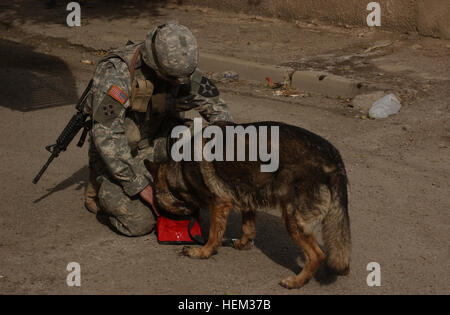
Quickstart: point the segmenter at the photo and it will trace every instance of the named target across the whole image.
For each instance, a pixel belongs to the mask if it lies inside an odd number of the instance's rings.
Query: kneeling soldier
[[[155,220],[149,206],[153,206],[152,177],[144,167],[143,160],[150,159],[157,162],[167,160],[169,156],[167,140],[173,127],[183,121],[182,112],[195,108],[207,122],[232,121],[232,117],[227,105],[219,98],[219,92],[213,83],[197,69],[198,59],[198,47],[196,39],[189,29],[175,22],[167,22],[150,32],[143,43],[135,44],[131,43],[122,48],[112,52],[100,61],[95,72],[90,99],[94,124],[90,136],[89,161],[89,183],[86,191],[85,204],[88,210],[95,213],[99,211],[108,215],[112,226],[121,233],[130,236],[137,236],[149,233],[153,230]]]

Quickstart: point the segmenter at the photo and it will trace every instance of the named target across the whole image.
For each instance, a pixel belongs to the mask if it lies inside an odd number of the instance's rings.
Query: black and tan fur
[[[313,277],[324,260],[327,267],[336,273],[343,275],[349,273],[350,255],[350,230],[347,206],[347,179],[344,164],[337,149],[324,139],[302,128],[274,122],[259,122],[251,125],[257,126],[279,126],[279,169],[273,173],[264,173],[260,171],[260,162],[184,162],[171,161],[160,165],[146,163],[155,179],[154,194],[157,207],[173,214],[188,215],[200,209],[208,208],[210,212],[210,224],[209,239],[205,246],[197,248],[184,248],[182,253],[193,258],[209,258],[221,244],[229,212],[232,208],[242,212],[242,237],[233,244],[236,249],[251,249],[255,235],[255,222],[256,210],[264,208],[277,208],[281,210],[283,221],[291,237],[302,249],[306,258],[305,265],[300,274],[283,279],[280,284],[287,288],[300,288]],[[318,224],[322,225],[325,254],[317,244],[313,231]],[[218,124],[224,130],[226,124]]]

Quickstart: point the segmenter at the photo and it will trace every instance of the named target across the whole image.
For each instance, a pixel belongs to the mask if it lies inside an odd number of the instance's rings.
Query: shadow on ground
[[[294,242],[289,235],[280,217],[271,214],[266,212],[257,211],[256,228],[256,234],[255,247],[262,251],[270,259],[277,264],[282,266],[297,274],[301,272],[302,268],[299,263],[303,265],[305,261],[305,257],[300,249]],[[241,227],[242,226],[240,213],[232,211],[229,217],[225,234],[223,239],[229,239],[240,238],[242,234]],[[337,277],[329,272],[323,265],[316,274],[315,279],[322,285],[327,285],[336,281]],[[208,224],[209,217],[203,212],[200,220],[202,227],[202,231],[203,235],[208,235],[209,223]]]
[[[293,241],[290,237],[280,217],[274,215],[266,212],[258,211],[257,216],[256,227],[257,229],[255,245],[261,252],[277,264],[297,274],[303,270],[299,264],[304,264],[305,258],[301,250]],[[47,193],[35,200],[34,203],[38,203],[44,199],[57,192],[62,191],[72,186],[76,185],[76,190],[84,189],[87,184],[88,167],[85,165],[68,178],[62,181],[52,188],[49,189]],[[223,239],[228,240],[241,237],[241,214],[232,210],[229,217],[225,234]],[[322,285],[330,284],[336,281],[336,277],[328,272],[325,268],[321,268],[317,273],[315,279]],[[207,238],[209,229],[209,215],[207,211],[202,211],[200,217],[200,224],[202,228],[202,234]],[[113,231],[121,235],[110,223],[108,216],[100,214],[96,215],[98,222],[109,227]]]
[[[15,110],[26,112],[52,107],[73,104],[77,101],[77,91],[74,77],[66,63],[57,57],[36,52],[33,47],[3,39],[0,39],[0,105]]]
[[[70,187],[76,185],[76,190],[84,189],[87,185],[88,179],[88,167],[84,166],[77,171],[69,177],[48,190],[48,192],[42,196],[32,202],[34,203],[38,203],[53,194],[57,192],[65,190]]]

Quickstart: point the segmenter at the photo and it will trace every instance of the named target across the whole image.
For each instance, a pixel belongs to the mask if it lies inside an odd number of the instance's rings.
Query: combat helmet
[[[198,46],[196,38],[186,26],[181,25],[176,21],[167,21],[166,23],[159,26],[147,34],[145,41],[141,50],[144,62],[158,73],[162,78],[182,84],[188,82],[191,75],[197,67],[198,63]]]

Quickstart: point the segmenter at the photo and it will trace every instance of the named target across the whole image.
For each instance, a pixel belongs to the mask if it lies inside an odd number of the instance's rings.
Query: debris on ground
[[[270,88],[275,89],[279,89],[283,88],[284,84],[282,83],[277,82],[273,82],[273,81],[270,77],[266,77],[265,79],[267,82],[267,86]]]
[[[239,81],[239,75],[237,72],[233,71],[224,71],[226,72],[214,73],[210,73],[209,76],[210,79],[216,82],[235,82]]]
[[[391,45],[392,43],[392,41],[388,40],[381,40],[376,42],[375,41],[375,45],[370,47],[364,51],[364,53],[368,53],[374,50],[387,47]]]
[[[234,82],[239,80],[239,74],[237,72],[231,71],[225,71],[223,74],[223,78],[230,81]]]
[[[276,91],[272,92],[274,96],[297,97],[304,97],[307,95],[304,93],[299,93],[301,92],[297,89],[291,87],[290,83],[286,80],[282,83],[278,82],[273,82],[273,81],[270,77],[266,77],[267,84],[268,85],[266,86]]]
[[[95,63],[93,61],[85,59],[86,60],[81,60],[81,63],[88,65],[92,65]]]
[[[304,93],[300,93],[298,90],[294,89],[281,89],[279,90],[275,90],[273,93],[274,96],[278,96],[293,97],[306,97],[306,94]]]
[[[271,77],[267,77],[264,79],[268,82],[266,83],[269,88],[276,89],[281,89],[279,88],[287,89],[291,89],[292,79],[293,73],[296,72],[292,69],[288,69],[284,75],[284,81],[282,82],[274,82]]]
[[[385,118],[391,115],[395,114],[400,111],[401,106],[400,102],[396,96],[397,95],[395,95],[391,93],[381,98],[375,102],[369,111],[369,117],[373,119],[378,119]]]
[[[108,54],[108,51],[103,49],[99,49],[95,51],[94,55],[96,55],[102,57]]]
[[[377,91],[373,92],[362,94],[355,96],[351,102],[351,107],[352,107],[357,110],[362,114],[368,114],[369,111],[375,102],[381,98],[385,95],[385,92],[381,91]]]

